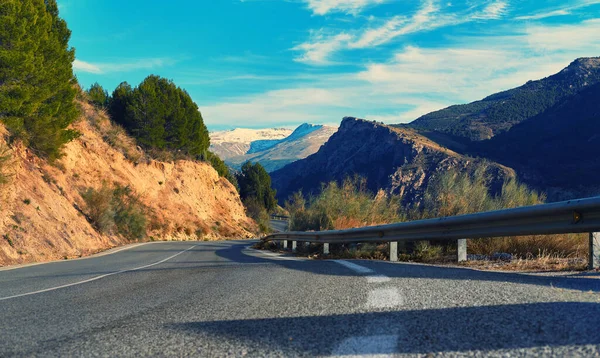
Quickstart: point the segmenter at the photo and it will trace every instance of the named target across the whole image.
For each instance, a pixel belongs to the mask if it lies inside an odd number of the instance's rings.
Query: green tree
[[[67,45],[71,34],[65,21],[59,17],[56,0],[3,0],[0,5],[0,119],[8,128],[14,137],[20,138],[37,153],[51,160],[58,158],[63,145],[76,137],[77,133],[66,128],[74,121],[78,114],[74,99],[77,92],[75,87],[76,81],[73,75],[72,66],[75,57],[74,50]]]
[[[133,90],[131,86],[127,82],[123,82],[115,89],[110,97],[108,105],[108,112],[111,118],[116,122],[120,124],[129,129],[133,127],[133,122],[130,115],[127,114],[127,109],[131,101],[133,94]]]
[[[87,91],[88,96],[91,102],[97,107],[102,108],[107,108],[109,101],[109,95],[107,91],[98,83],[94,83]]]
[[[256,163],[254,164],[249,161],[242,166],[241,171],[236,177],[238,182],[240,192],[240,196],[244,202],[251,200],[257,200],[266,210],[271,211],[276,208],[277,202],[275,198],[276,191],[271,188],[271,179],[268,173],[260,163]]]
[[[178,87],[171,81],[151,74],[137,88],[133,89],[126,83],[122,83],[113,93],[109,108],[109,112],[114,121],[122,125],[136,138],[141,145],[150,148],[165,149],[184,152],[186,154],[196,157],[200,156],[208,150],[209,144],[209,135],[197,106],[186,91]]]

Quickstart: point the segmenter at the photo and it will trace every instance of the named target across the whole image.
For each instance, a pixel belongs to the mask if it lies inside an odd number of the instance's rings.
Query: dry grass
[[[504,261],[468,261],[460,265],[485,270],[496,270],[509,271],[530,272],[553,271],[582,271],[587,269],[587,259],[574,257],[570,258],[561,257],[554,255],[543,255],[538,257],[529,259],[519,259],[508,262]]]
[[[522,260],[528,260],[551,257],[560,258],[576,259],[580,258],[585,259],[587,255],[588,246],[586,234],[566,234],[564,235],[541,235],[488,239],[477,239],[468,241],[468,250],[470,254],[491,255],[498,252],[505,253],[509,253]]]
[[[112,147],[123,154],[130,161],[137,164],[144,158],[144,153],[137,145],[136,141],[126,133],[124,128],[110,120],[108,115],[104,109],[99,109],[88,103],[81,103],[81,107],[83,111],[84,116],[93,127],[98,130],[104,141]]]

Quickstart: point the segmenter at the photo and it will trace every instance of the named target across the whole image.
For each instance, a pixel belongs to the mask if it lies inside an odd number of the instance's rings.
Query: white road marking
[[[374,273],[374,271],[368,268],[352,263],[348,261],[340,260],[333,261],[352,270],[358,273],[365,274],[370,274]]]
[[[367,276],[366,278],[368,283],[384,283],[392,280],[391,279],[391,278],[387,276],[383,275],[374,275],[370,276]]]
[[[100,257],[114,254],[123,251],[135,248],[141,246],[151,244],[149,241],[145,243],[133,244],[129,245],[119,248],[114,248],[88,256],[84,257],[75,258],[67,260],[57,260],[53,261],[32,263],[10,266],[4,267],[0,267],[0,271],[7,271],[36,266],[48,264],[69,262],[81,260],[85,260]],[[159,242],[153,242],[156,243],[161,243]]]
[[[5,297],[0,297],[0,301],[2,301],[20,297],[38,294],[56,290],[69,287],[83,284],[98,280],[106,277],[123,273],[135,271],[155,266],[165,262],[178,256],[192,249],[199,245],[195,245],[185,250],[180,252],[160,261],[150,264],[135,268],[118,271],[102,275],[85,280],[68,284],[63,285],[45,289],[27,293],[21,294]]]
[[[252,253],[256,253],[255,254],[250,256],[268,256],[269,259],[279,260],[296,261],[306,261],[307,259],[302,258],[298,257],[288,256],[268,251],[262,250],[253,249],[250,245],[245,248],[248,252]]]
[[[372,336],[350,337],[341,342],[332,353],[332,356],[355,357],[387,357],[390,355],[395,353],[397,349],[397,342],[399,337],[396,335],[382,335],[378,336]]]
[[[373,290],[368,293],[368,297],[366,306],[369,308],[379,309],[386,308],[395,308],[403,305],[403,300],[398,288],[380,288]]]

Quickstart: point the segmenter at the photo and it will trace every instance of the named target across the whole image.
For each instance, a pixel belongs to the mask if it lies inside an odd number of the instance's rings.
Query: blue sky
[[[71,43],[76,49],[75,73],[84,88],[97,81],[111,92],[123,80],[135,86],[149,74],[155,74],[174,80],[177,85],[187,90],[199,106],[209,131],[236,128],[293,127],[305,122],[337,125],[344,116],[354,116],[392,123],[408,122],[428,112],[454,104],[477,100],[495,92],[520,85],[531,79],[539,79],[559,71],[577,57],[600,56],[600,0],[544,1],[504,0],[234,0],[187,0],[159,1],[137,0],[58,0],[60,10],[73,32]]]

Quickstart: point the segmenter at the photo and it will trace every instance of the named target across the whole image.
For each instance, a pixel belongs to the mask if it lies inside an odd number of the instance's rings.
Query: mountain
[[[600,83],[591,86],[568,98],[544,112],[513,127],[508,131],[486,141],[479,142],[474,148],[478,154],[500,162],[513,168],[521,175],[522,180],[533,186],[544,190],[557,199],[566,199],[578,196],[597,195],[600,191],[600,179],[592,173],[600,173]]]
[[[238,128],[228,131],[210,132],[210,142],[211,140],[210,150],[224,160],[232,157],[244,155],[250,152],[255,152],[267,149],[278,143],[282,139],[288,137],[292,132],[292,130],[283,128],[263,129],[253,129]]]
[[[422,197],[425,186],[429,179],[437,173],[453,168],[464,170],[471,170],[481,161],[468,158],[441,146],[409,128],[395,128],[378,123],[346,116],[342,122],[337,132],[331,136],[318,152],[309,156],[305,159],[294,162],[272,173],[272,182],[280,201],[287,199],[292,193],[301,190],[306,194],[317,193],[323,182],[340,181],[347,177],[357,175],[367,178],[367,185],[370,190],[375,191],[382,189],[390,193],[402,194],[408,202],[417,201]],[[488,171],[496,189],[506,178],[514,176],[514,172],[503,166],[492,163],[488,165]]]
[[[594,58],[583,58],[577,59],[559,73],[537,81],[529,81],[525,85],[489,96],[481,100],[469,104],[457,105],[425,115],[410,123],[408,127],[422,131],[434,132],[440,140],[452,141],[465,144],[474,141],[486,140],[509,130],[515,125],[536,116],[586,88],[600,82],[600,57]],[[443,138],[440,134],[445,134],[448,138]]]
[[[263,140],[251,142],[249,150],[243,155],[234,156],[224,159],[225,163],[235,169],[239,169],[247,161],[259,162],[264,166],[267,171],[271,172],[280,168],[290,163],[304,158],[318,151],[319,149],[338,128],[323,125],[303,124],[297,128],[286,138],[279,140],[271,140],[267,142]]]
[[[0,157],[9,159],[0,160],[0,180],[0,190],[0,266],[84,256],[130,242],[122,236],[97,230],[90,221],[90,211],[83,197],[88,187],[100,193],[105,186],[117,184],[126,191],[133,193],[146,208],[148,239],[187,240],[251,237],[256,224],[246,216],[245,209],[234,186],[214,170],[209,163],[187,160],[164,162],[150,159],[120,127],[114,125],[104,114],[85,102],[79,104],[83,112],[81,118],[71,127],[82,135],[65,146],[62,158],[51,164],[17,141],[8,144],[9,132],[0,124]],[[108,193],[109,200],[114,193]],[[99,209],[99,205],[90,210]]]
[[[322,182],[343,180],[347,176],[357,174],[366,178],[370,189],[403,194],[412,201],[418,201],[430,177],[436,173],[455,166],[468,171],[477,161],[487,161],[491,170],[492,184],[496,187],[505,178],[514,174],[523,182],[540,191],[547,193],[549,201],[596,195],[600,194],[600,181],[595,175],[600,169],[600,58],[580,58],[558,73],[538,81],[530,81],[520,87],[492,95],[471,104],[453,106],[421,117],[409,124],[388,126],[353,118],[345,118],[340,128],[318,152],[272,173],[272,179],[280,200],[300,189],[305,193],[317,193]]]

